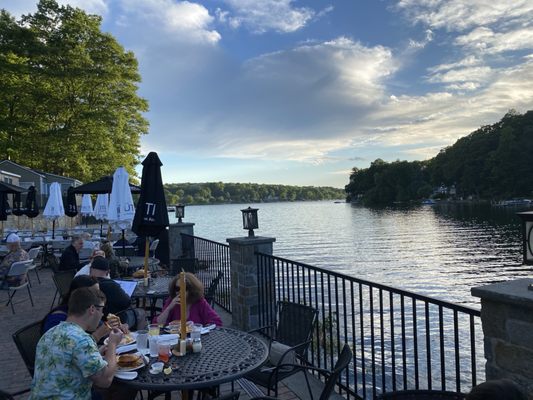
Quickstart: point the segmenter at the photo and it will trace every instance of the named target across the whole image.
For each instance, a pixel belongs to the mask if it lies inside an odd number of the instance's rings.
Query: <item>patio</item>
[[[6,294],[2,298],[3,304],[0,308],[0,323],[5,328],[0,331],[0,352],[4,355],[0,363],[0,389],[13,393],[28,388],[31,382],[31,378],[21,357],[12,339],[12,334],[19,329],[45,316],[49,309],[55,292],[55,288],[52,278],[52,270],[42,268],[39,272],[42,284],[38,284],[34,273],[30,272],[33,285],[31,289],[35,307],[32,307],[25,291],[17,292],[15,307],[16,315],[12,314],[10,308],[5,306]],[[287,400],[303,399],[308,398],[304,381],[299,375],[286,380],[280,387],[280,399]],[[220,309],[216,309],[222,317],[225,326],[231,326],[231,315]],[[240,386],[235,384],[235,389],[241,392],[240,399],[248,400],[250,398]],[[231,384],[224,384],[222,388],[222,394],[231,391]],[[17,399],[27,399],[28,393],[17,397]],[[173,393],[172,399],[179,398],[177,394]],[[321,387],[317,386],[317,391]]]

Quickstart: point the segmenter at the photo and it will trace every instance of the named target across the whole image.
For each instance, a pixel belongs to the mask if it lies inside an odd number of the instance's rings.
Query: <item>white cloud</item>
[[[458,36],[455,41],[456,45],[464,46],[471,49],[478,50],[488,53],[498,53],[526,49],[533,49],[533,27],[513,30],[509,32],[498,33],[494,32],[489,28],[481,27],[472,31],[465,35]]]
[[[263,33],[269,31],[274,31],[284,33],[293,32],[302,28],[317,15],[314,10],[306,7],[297,7],[293,6],[294,0],[225,0],[225,3],[233,10],[232,14],[225,12],[218,13],[220,22],[227,22],[234,28],[244,25],[253,32],[258,33]],[[325,14],[330,7],[320,13],[320,16]]]
[[[150,23],[152,31],[151,34],[154,35],[154,31],[163,28],[168,35],[173,35],[173,39],[214,44],[218,42],[221,38],[220,34],[215,30],[209,28],[214,21],[214,17],[210,15],[208,10],[202,5],[186,1],[160,0],[120,0],[121,8],[120,25],[132,28],[141,29],[147,29],[143,24]]]
[[[429,73],[434,73],[465,67],[470,67],[478,65],[482,63],[482,59],[472,55],[453,63],[443,64],[437,65],[428,69]]]
[[[473,67],[461,68],[453,69],[443,73],[437,73],[432,75],[428,80],[429,82],[436,83],[468,82],[486,82],[490,76],[492,71],[490,67],[484,66],[483,67]]]

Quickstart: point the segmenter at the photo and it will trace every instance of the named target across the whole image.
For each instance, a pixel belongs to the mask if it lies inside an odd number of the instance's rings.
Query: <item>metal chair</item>
[[[274,389],[274,395],[278,396],[278,382],[296,373],[302,371],[302,369],[292,367],[293,364],[287,366],[289,358],[294,358],[301,363],[305,360],[308,348],[311,342],[312,334],[317,322],[318,312],[315,308],[297,303],[282,301],[278,301],[278,312],[277,325],[273,326],[261,327],[250,332],[261,332],[270,337],[269,347],[270,359],[262,368],[246,375],[245,378],[255,383],[267,388],[267,394],[270,395],[270,391]],[[275,349],[279,343],[286,348],[282,352],[275,363],[271,361],[273,358],[273,343]],[[309,392],[311,392],[307,374],[304,374]],[[283,364],[287,368],[276,368]],[[267,334],[273,330],[273,334]]]
[[[159,239],[155,239],[150,245],[149,249],[150,255],[151,257],[155,257],[155,252],[157,248],[159,243]]]
[[[12,313],[15,314],[13,298],[17,291],[17,290],[27,287],[28,294],[33,308],[34,305],[30,290],[29,283],[27,276],[29,268],[32,263],[31,260],[24,261],[14,262],[5,276],[3,284],[1,290],[8,290],[8,300],[5,306],[11,304]],[[10,280],[17,283],[9,283]]]
[[[329,370],[310,366],[304,366],[296,364],[287,364],[276,367],[276,371],[279,371],[289,366],[291,366],[300,371],[316,372],[326,377],[324,387],[320,395],[319,400],[328,400],[334,389],[335,385],[344,369],[348,367],[352,359],[353,354],[349,346],[345,344],[333,369]],[[276,397],[262,396],[251,399],[252,400],[276,400]],[[313,399],[312,393],[309,388],[310,398]]]
[[[37,343],[41,337],[41,320],[30,324],[20,329],[13,334],[12,337],[19,352],[31,376],[33,377],[35,364],[36,352]]]
[[[57,295],[59,295],[59,302],[61,302],[68,293],[70,288],[70,285],[76,273],[76,269],[71,269],[73,270],[60,271],[53,273],[53,280],[55,284],[56,288],[56,292],[52,301],[51,308],[53,308]]]
[[[29,269],[35,271],[39,284],[41,283],[37,268],[41,265],[41,261],[37,259],[42,249],[41,245],[40,247],[35,247],[30,249],[28,253],[29,258],[32,262],[32,263]],[[28,281],[29,279],[29,273],[28,275]],[[31,280],[30,282],[30,287],[31,285]]]
[[[380,394],[377,398],[383,400],[462,400],[466,398],[466,395],[461,393],[446,391],[424,390],[407,390],[403,391],[397,391]]]
[[[211,282],[209,286],[205,291],[204,297],[209,304],[213,307],[214,307],[215,301],[215,297],[216,291],[220,281],[223,276],[223,273],[220,269],[217,275]]]

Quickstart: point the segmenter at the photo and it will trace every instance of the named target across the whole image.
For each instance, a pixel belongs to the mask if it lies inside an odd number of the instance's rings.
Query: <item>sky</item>
[[[142,137],[141,152],[157,151],[163,163],[162,172],[164,183],[219,181],[345,187],[352,167],[365,168],[378,157],[386,161],[427,159],[481,126],[498,122],[511,108],[521,113],[533,108],[533,0],[467,0],[208,0],[188,1],[166,0],[58,0],[62,4],[68,4],[102,16],[102,30],[111,33],[126,49],[135,52],[142,78],[138,93],[148,101],[150,109],[145,116],[150,124],[149,134]],[[36,0],[0,0],[0,5],[16,17],[36,11]]]

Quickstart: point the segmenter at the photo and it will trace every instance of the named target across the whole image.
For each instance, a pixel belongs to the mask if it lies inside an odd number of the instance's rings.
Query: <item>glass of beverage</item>
[[[194,341],[195,340],[199,340],[201,337],[201,331],[203,327],[202,324],[195,323],[192,327],[191,335],[191,339]]]
[[[136,338],[137,346],[138,351],[142,354],[144,354],[148,352],[148,331],[146,330],[140,330],[136,332],[138,333]]]
[[[149,328],[148,332],[150,336],[156,336],[160,334],[160,328],[158,324],[151,324],[147,327]]]
[[[152,335],[154,336],[149,336],[149,351],[150,357],[157,357],[158,355],[158,336],[156,335]]]
[[[165,340],[160,340],[158,344],[158,354],[159,360],[165,363],[169,363],[170,353],[170,345],[169,341]]]

